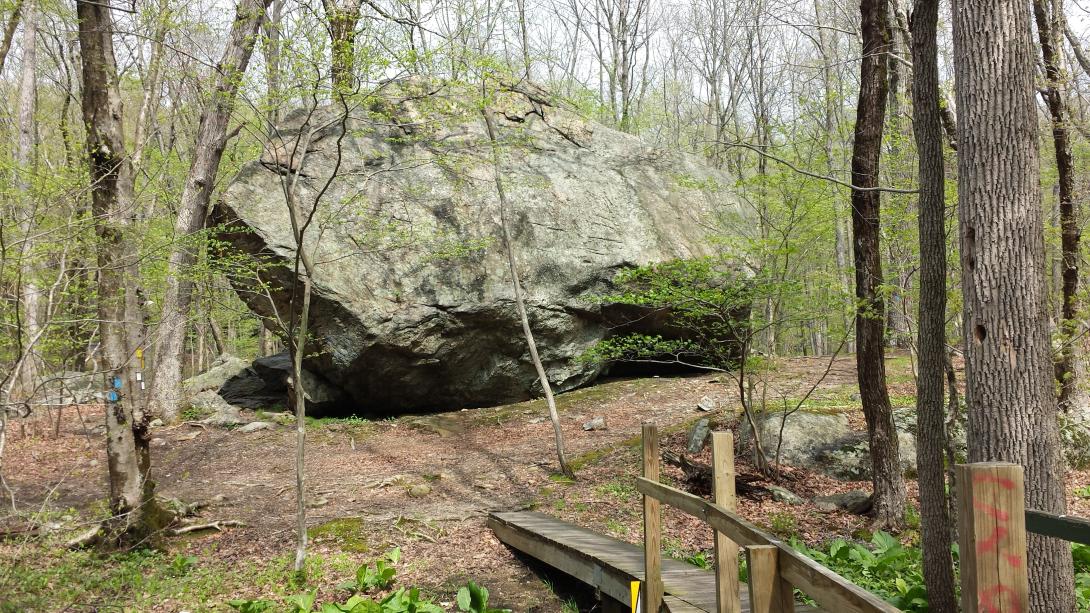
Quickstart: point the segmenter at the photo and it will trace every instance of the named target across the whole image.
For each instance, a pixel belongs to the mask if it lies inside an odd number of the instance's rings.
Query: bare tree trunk
[[[522,52],[524,73],[525,79],[530,80],[532,65],[530,54],[528,31],[526,17],[526,11],[525,0],[516,0],[519,19],[521,48]]]
[[[913,126],[918,153],[920,195],[919,202],[920,287],[919,294],[917,405],[918,424],[917,445],[917,468],[920,504],[924,575],[930,609],[936,613],[954,613],[958,610],[950,545],[951,525],[948,513],[944,457],[947,434],[945,427],[944,389],[946,294],[945,185],[941,119],[939,110],[937,32],[939,0],[915,0],[911,21],[913,72],[912,90],[914,119]]]
[[[885,307],[881,292],[882,278],[880,242],[880,191],[853,189],[851,194],[857,309],[856,314],[857,370],[860,395],[867,424],[872,466],[875,526],[898,530],[903,524],[906,496],[904,481],[899,461],[899,445],[886,383],[884,345]],[[889,43],[887,0],[861,0],[863,54],[852,163],[852,185],[864,188],[877,188],[888,86],[885,57]]]
[[[1074,335],[1077,327],[1077,303],[1080,231],[1074,193],[1074,163],[1067,124],[1064,75],[1061,56],[1064,27],[1063,0],[1052,0],[1048,5],[1042,0],[1034,0],[1033,7],[1045,71],[1046,85],[1041,93],[1050,115],[1058,178],[1058,202],[1061,232],[1062,298],[1060,327],[1062,344],[1055,366],[1055,375],[1060,387],[1059,404],[1061,410],[1067,411],[1077,390]]]
[[[134,190],[132,166],[124,145],[122,105],[112,41],[114,31],[111,10],[107,5],[89,0],[79,0],[76,5],[79,22],[79,40],[82,60],[83,112],[91,174],[92,209],[95,219],[99,267],[98,311],[101,354],[105,371],[119,382],[118,398],[108,404],[106,413],[108,466],[112,517],[106,524],[111,541],[124,545],[138,544],[153,536],[159,518],[154,499],[154,484],[147,478],[150,467],[147,434],[147,414],[137,403],[135,367],[126,327],[127,320],[133,315],[127,308],[130,287],[125,276],[133,257],[129,243]]]
[[[186,327],[193,289],[188,270],[195,260],[194,236],[205,227],[209,203],[227,138],[226,131],[241,81],[249,62],[258,32],[270,0],[239,0],[231,33],[222,57],[216,68],[216,80],[213,92],[202,112],[195,145],[195,154],[183,190],[174,229],[176,244],[169,257],[163,299],[150,410],[168,423],[178,419],[181,396],[182,360]]]
[[[280,29],[284,0],[273,0],[267,17],[263,23],[263,29],[265,33],[265,42],[264,51],[266,71],[266,83],[267,87],[266,100],[267,107],[266,111],[268,134],[274,134],[275,126],[280,121],[279,107],[281,103],[280,98]]]
[[[959,199],[970,462],[1009,461],[1025,466],[1026,507],[1061,514],[1066,508],[1048,319],[1042,210],[1039,178],[1038,121],[1034,102],[1035,66],[1030,16],[1024,3],[1014,0],[953,0],[954,65],[957,85],[959,164]],[[1067,542],[1030,534],[1028,563],[1031,610],[1037,613],[1066,613],[1075,610],[1072,559]]]
[[[19,349],[28,355],[20,372],[17,396],[21,399],[28,399],[34,394],[39,376],[38,370],[39,362],[33,345],[29,340],[37,337],[39,328],[40,292],[34,276],[36,272],[32,263],[33,233],[35,213],[35,199],[31,191],[36,170],[36,114],[37,110],[36,47],[38,14],[34,0],[28,0],[23,7],[23,50],[20,74],[18,113],[18,136],[15,154],[16,176],[16,190],[24,205],[21,215],[20,231],[22,242],[19,254],[20,306],[23,327],[19,332]]]
[[[23,0],[17,0],[5,26],[2,40],[0,40],[0,73],[2,73],[11,47],[18,24],[20,20],[23,7]]]
[[[491,109],[486,107],[483,111],[487,132],[491,143],[494,175],[500,206],[500,221],[503,242],[507,255],[516,305],[529,352],[545,396],[553,428],[559,467],[564,476],[574,479],[575,475],[567,462],[563,434],[550,383],[539,355],[529,322],[521,287],[507,219],[507,201],[502,178],[499,148]]]

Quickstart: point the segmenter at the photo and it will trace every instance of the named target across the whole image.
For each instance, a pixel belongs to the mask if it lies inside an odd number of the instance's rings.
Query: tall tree
[[[356,27],[361,16],[362,0],[323,0],[323,6],[326,16],[331,45],[331,62],[330,79],[334,90],[345,92],[352,91],[356,80],[354,72]]]
[[[937,32],[939,0],[915,0],[911,18],[913,129],[917,146],[920,190],[918,219],[920,256],[917,401],[918,431],[917,468],[920,502],[924,576],[930,609],[936,613],[956,613],[957,605],[950,542],[952,532],[947,503],[944,456],[946,437],[944,407],[944,390],[946,294],[945,184],[938,72]]]
[[[168,422],[175,421],[179,413],[183,348],[193,288],[188,272],[196,257],[196,247],[193,243],[193,236],[205,227],[210,199],[227,139],[227,128],[241,82],[250,60],[258,32],[270,0],[239,0],[227,45],[215,71],[215,83],[202,111],[195,144],[193,160],[184,185],[174,229],[176,243],[169,257],[156,353],[151,405],[151,411]]]
[[[490,142],[494,179],[499,201],[501,236],[507,258],[513,292],[520,321],[530,356],[545,396],[553,429],[559,468],[566,477],[574,479],[575,475],[567,460],[562,428],[550,382],[537,349],[528,316],[517,267],[508,219],[508,202],[504,185],[499,145],[491,108],[486,105],[482,110],[487,134]]]
[[[79,27],[78,37],[82,63],[83,117],[87,132],[86,143],[90,167],[92,211],[95,222],[98,264],[97,311],[102,360],[106,374],[122,383],[118,398],[105,411],[111,516],[106,526],[110,539],[120,544],[141,543],[155,532],[158,515],[154,499],[154,484],[148,479],[150,464],[147,431],[147,414],[138,403],[135,351],[125,327],[137,314],[131,311],[132,279],[126,278],[134,260],[131,232],[134,207],[134,175],[123,134],[123,110],[113,46],[114,26],[110,7],[104,3],[80,0],[76,4]]]
[[[958,113],[959,199],[968,415],[969,461],[1010,461],[1025,466],[1026,507],[1062,514],[1066,507],[1049,332],[1042,211],[1039,178],[1038,121],[1034,102],[1035,66],[1030,15],[1025,4],[1016,0],[953,0],[953,39]],[[1032,534],[1028,536],[1031,609],[1037,613],[1074,611],[1072,558],[1066,542]]]
[[[23,399],[27,399],[34,393],[38,378],[38,361],[32,339],[38,338],[40,326],[39,319],[40,290],[34,277],[35,270],[32,264],[32,256],[35,209],[32,188],[36,164],[37,106],[37,60],[36,47],[38,16],[35,0],[27,0],[23,8],[23,49],[19,83],[18,114],[17,120],[18,134],[14,158],[16,166],[16,190],[25,198],[19,213],[21,242],[19,264],[21,325],[19,344],[20,352],[27,355],[21,361],[21,369],[19,373],[18,395]]]
[[[1080,234],[1075,198],[1074,165],[1066,114],[1065,89],[1066,76],[1063,69],[1062,45],[1065,28],[1062,0],[1034,0],[1033,7],[1045,73],[1046,83],[1040,93],[1049,111],[1058,179],[1058,203],[1061,232],[1061,328],[1063,340],[1055,366],[1055,374],[1060,387],[1059,401],[1061,409],[1068,410],[1077,387],[1074,350],[1076,342],[1073,337],[1077,326],[1078,265]]]
[[[880,243],[880,193],[878,183],[883,132],[888,93],[887,63],[885,59],[890,43],[887,0],[862,0],[860,5],[862,45],[861,73],[852,158],[852,188],[851,198],[857,307],[855,320],[857,351],[857,373],[861,399],[868,430],[874,492],[875,526],[897,528],[902,525],[906,500],[905,485],[899,462],[899,445],[886,383],[884,342],[885,306],[881,288],[883,282]]]

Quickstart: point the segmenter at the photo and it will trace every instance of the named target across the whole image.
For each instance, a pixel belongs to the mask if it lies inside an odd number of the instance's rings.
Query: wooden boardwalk
[[[490,514],[488,525],[502,542],[563,572],[600,591],[626,607],[630,607],[630,581],[644,579],[644,556],[641,548],[537,512],[512,512]],[[665,594],[664,603],[672,613],[716,613],[716,587],[714,574],[683,562],[668,559],[662,561],[662,576]],[[750,612],[748,591],[743,584],[741,592],[742,612]],[[797,604],[795,610],[801,612],[818,610]]]

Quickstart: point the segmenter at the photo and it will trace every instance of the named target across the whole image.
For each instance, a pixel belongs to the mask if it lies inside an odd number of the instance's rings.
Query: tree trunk
[[[280,30],[284,0],[273,0],[267,17],[262,24],[265,35],[264,57],[265,57],[267,91],[266,96],[266,114],[268,135],[272,136],[280,119],[279,108],[281,103],[280,96],[280,55],[281,51],[280,38]]]
[[[898,440],[886,384],[884,347],[885,307],[881,293],[882,277],[880,243],[880,192],[873,189],[878,185],[884,119],[888,92],[885,56],[889,43],[887,0],[861,0],[863,54],[852,160],[852,184],[856,187],[851,194],[857,308],[856,312],[857,372],[861,399],[868,430],[874,492],[875,526],[898,530],[902,526],[906,501],[905,485],[899,462]]]
[[[919,206],[920,283],[919,287],[917,407],[918,423],[917,460],[923,555],[923,568],[930,610],[936,613],[955,613],[958,609],[950,547],[951,525],[947,507],[944,455],[946,444],[944,389],[946,294],[945,181],[938,85],[937,32],[939,0],[916,0],[911,19],[912,58],[914,67],[912,89],[914,118],[913,125],[918,154],[920,195]]]
[[[507,218],[507,203],[500,166],[499,146],[490,108],[484,108],[483,113],[487,131],[491,144],[494,175],[500,206],[500,221],[502,237],[507,256],[516,305],[529,352],[545,396],[553,428],[558,462],[561,473],[570,478],[575,478],[574,472],[567,463],[563,434],[550,383],[539,355],[529,322],[518,274]]]
[[[331,44],[331,67],[330,76],[332,86],[335,92],[346,93],[355,90],[355,44],[356,28],[361,15],[361,0],[324,0],[323,4],[327,19]]]
[[[959,167],[959,198],[968,416],[969,461],[1009,461],[1025,466],[1026,507],[1062,515],[1066,508],[1048,321],[1043,226],[1039,180],[1038,122],[1034,101],[1035,72],[1031,23],[1025,5],[1015,0],[953,0],[954,65],[957,84]],[[1028,535],[1031,610],[1040,613],[1074,611],[1072,556],[1066,541]]]
[[[152,393],[151,411],[169,423],[178,419],[181,396],[182,362],[186,327],[193,289],[187,272],[197,257],[193,237],[205,227],[209,203],[221,158],[227,141],[226,131],[240,83],[248,65],[256,38],[270,0],[239,0],[229,40],[216,70],[216,80],[213,91],[202,112],[195,145],[195,154],[182,193],[174,229],[175,246],[169,257],[163,299]]]
[[[36,46],[38,14],[34,0],[28,0],[23,7],[23,50],[20,74],[18,112],[18,135],[15,156],[15,183],[16,191],[24,206],[21,212],[20,232],[22,241],[19,253],[19,268],[20,308],[22,318],[19,342],[19,349],[27,356],[19,373],[19,383],[16,395],[20,400],[28,400],[34,394],[38,379],[38,361],[32,340],[39,336],[40,291],[34,276],[35,268],[32,263],[33,233],[35,225],[35,198],[32,192],[33,178],[36,171],[36,115],[37,111]]]
[[[1055,375],[1060,387],[1059,404],[1061,410],[1068,411],[1077,389],[1077,379],[1074,364],[1075,335],[1078,324],[1077,319],[1078,264],[1080,232],[1074,194],[1074,164],[1066,116],[1065,87],[1061,56],[1064,27],[1063,0],[1052,0],[1048,5],[1042,0],[1034,0],[1033,7],[1045,71],[1046,85],[1041,94],[1050,116],[1058,178],[1058,202],[1061,232],[1062,298],[1060,327],[1062,343],[1055,367]]]
[[[11,11],[3,33],[3,37],[0,41],[0,73],[2,73],[11,47],[18,24],[20,20],[23,7],[23,0],[17,0]]]
[[[108,466],[112,517],[106,524],[111,541],[124,545],[143,543],[155,533],[158,514],[154,499],[154,484],[147,479],[150,468],[147,434],[147,414],[137,403],[139,384],[135,377],[136,366],[125,323],[134,314],[128,311],[130,287],[125,276],[133,260],[130,231],[134,189],[132,166],[124,145],[122,104],[112,43],[113,29],[111,10],[107,5],[87,0],[79,0],[76,5],[79,24],[79,43],[82,61],[83,111],[90,168],[92,207],[96,228],[99,273],[98,310],[101,357],[107,375],[121,382],[116,401],[109,402],[106,413]]]

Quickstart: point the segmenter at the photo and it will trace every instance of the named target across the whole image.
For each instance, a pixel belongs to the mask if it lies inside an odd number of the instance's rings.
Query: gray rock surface
[[[219,390],[219,395],[232,404],[249,409],[279,409],[287,407],[288,383],[293,370],[290,357],[287,351],[270,356],[257,358],[239,373],[225,382]],[[348,401],[342,391],[308,370],[304,369],[303,374],[304,387],[308,401],[308,415],[320,416],[336,409]]]
[[[260,421],[254,421],[246,424],[238,428],[237,431],[243,433],[250,433],[262,430],[275,429],[275,423]]]
[[[223,386],[225,382],[245,370],[249,364],[246,360],[235,356],[225,354],[218,357],[208,370],[188,379],[183,382],[183,391],[188,397],[207,390],[217,390]]]
[[[358,410],[376,413],[498,404],[534,397],[541,391],[518,322],[499,225],[499,208],[490,148],[479,112],[466,92],[432,91],[417,83],[387,87],[382,99],[351,111],[345,131],[334,107],[290,114],[279,129],[283,139],[269,145],[260,161],[245,165],[216,206],[215,219],[230,226],[222,235],[238,249],[269,264],[260,273],[280,314],[287,313],[294,242],[280,180],[299,170],[299,202],[309,211],[340,158],[339,173],[322,196],[305,246],[319,263],[314,282],[307,367],[348,393]],[[502,94],[495,103],[505,185],[511,203],[508,218],[532,327],[550,380],[559,392],[592,382],[602,367],[574,359],[621,323],[640,321],[639,327],[657,331],[655,318],[591,299],[608,291],[615,273],[629,266],[714,254],[709,235],[714,227],[739,232],[750,227],[729,188],[736,179],[684,154],[651,147],[634,137],[585,121],[570,111],[550,105],[542,91]],[[261,290],[233,276],[241,296],[255,312],[271,318],[274,310]],[[305,159],[291,158],[291,152],[306,150]]]
[[[204,390],[193,396],[188,402],[191,407],[209,416],[201,422],[211,425],[225,426],[236,425],[242,422],[238,407],[232,405],[222,398],[217,392],[210,390]]]
[[[849,480],[866,480],[870,478],[869,448],[866,433],[852,430],[845,412],[815,412],[800,410],[788,416],[782,430],[781,462],[788,465],[810,468],[838,479]],[[915,418],[914,410],[896,410],[895,416],[898,432],[900,457],[902,470],[909,474],[915,470],[916,456]],[[770,461],[774,461],[780,434],[782,413],[770,413],[759,417],[758,424],[761,439]],[[742,441],[751,439],[748,427],[743,427]]]
[[[688,436],[687,449],[689,453],[695,454],[702,451],[710,434],[710,422],[709,418],[702,418],[695,423],[690,430]]]
[[[805,500],[793,492],[785,488],[774,485],[768,485],[767,487],[771,492],[774,500],[794,505],[804,504]]]
[[[843,511],[855,514],[865,514],[870,511],[872,504],[871,495],[861,490],[854,490],[848,492],[816,497],[814,499],[815,506],[821,511],[829,512],[838,511]]]

